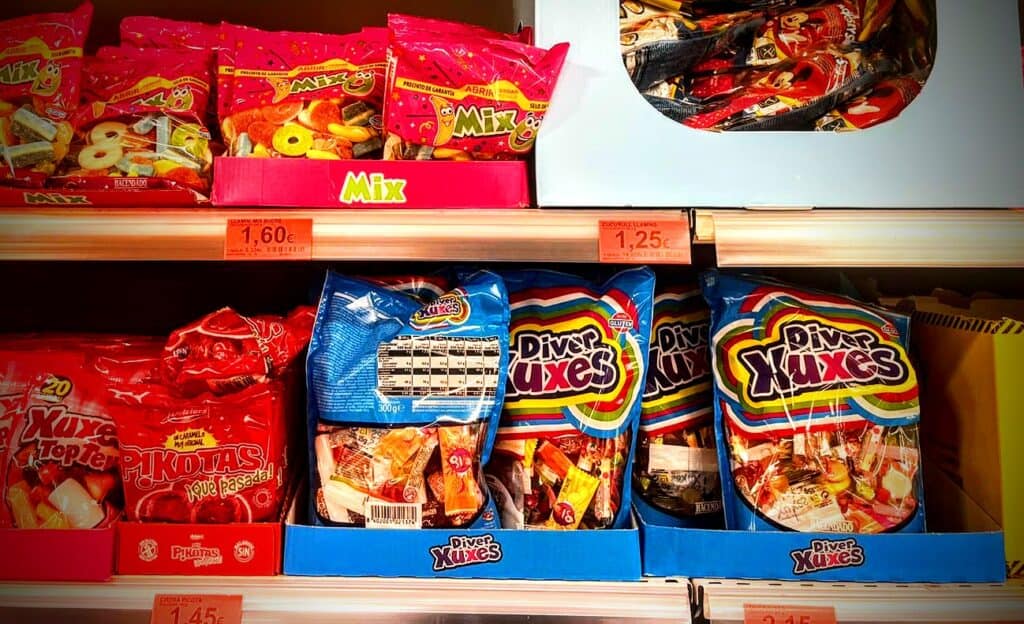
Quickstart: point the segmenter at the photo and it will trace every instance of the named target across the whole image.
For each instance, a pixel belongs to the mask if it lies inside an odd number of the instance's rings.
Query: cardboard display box
[[[114,572],[115,538],[115,527],[103,529],[20,529],[14,528],[0,529],[0,552],[4,553],[0,560],[0,580],[35,581],[105,581],[111,578]]]
[[[1015,207],[1024,199],[1024,176],[1020,175],[1019,156],[1024,146],[1024,125],[1018,122],[1024,108],[1017,1],[1011,0],[936,0],[938,37],[935,67],[920,96],[897,118],[876,128],[850,133],[787,132],[713,133],[691,129],[668,119],[646,103],[628,77],[621,58],[618,28],[619,0],[536,0],[537,41],[543,47],[562,41],[572,42],[569,55],[537,143],[538,204],[543,207],[571,206],[710,207],[856,207],[860,208]]]
[[[489,161],[485,162],[332,160],[236,158],[223,157],[215,159],[213,203],[222,206],[257,206],[339,208],[520,208],[530,206],[530,192],[525,161]]]
[[[962,307],[945,303],[937,297],[916,297],[911,302],[915,308],[912,331],[918,370],[922,386],[922,408],[929,417],[921,422],[925,448],[933,460],[1005,531],[1007,572],[1009,576],[1024,577],[1024,518],[1019,514],[1024,506],[1024,454],[1019,450],[1024,439],[1024,312],[1024,301],[977,299]]]

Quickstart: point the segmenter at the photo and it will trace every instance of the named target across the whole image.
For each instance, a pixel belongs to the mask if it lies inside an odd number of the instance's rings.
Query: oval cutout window
[[[929,0],[620,0],[620,42],[624,65],[635,86],[658,112],[691,128],[714,131],[846,131],[866,129],[895,118],[917,97],[931,72],[936,48],[935,1]]]

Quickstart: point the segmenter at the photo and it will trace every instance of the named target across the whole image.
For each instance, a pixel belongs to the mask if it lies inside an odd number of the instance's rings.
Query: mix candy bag
[[[599,286],[577,277],[550,271],[520,271],[506,274],[512,310],[508,387],[494,456],[487,468],[502,517],[502,528],[537,528],[570,530],[582,528],[619,528],[627,525],[630,511],[630,469],[644,385],[652,316],[654,274],[648,268],[626,270]]]
[[[708,345],[709,312],[698,288],[674,288],[658,294],[654,304],[654,318],[645,391],[643,396],[637,456],[634,466],[634,482],[642,500],[660,510],[683,518],[721,512],[721,491],[715,445],[710,359]]]
[[[909,318],[838,296],[815,293],[777,284],[710,272],[704,276],[704,293],[712,309],[712,346],[715,381],[715,412],[727,529],[862,533],[925,530],[918,425],[920,417],[918,381],[906,351]]]
[[[71,13],[47,13],[0,21],[0,147],[3,157],[0,166],[0,181],[29,186],[41,186],[68,152],[74,129],[71,118],[78,105],[83,49],[93,10],[87,1]]]
[[[514,35],[497,38],[480,36],[480,28],[438,21],[429,32],[416,18],[393,15],[388,17],[391,34],[388,54],[389,72],[384,126],[388,136],[384,159],[411,160],[447,159],[452,160],[504,159],[524,157],[532,148],[568,50],[568,43],[557,44],[547,51],[516,40]]]
[[[83,86],[83,104],[75,117],[77,133],[61,174],[65,185],[92,188],[189,188],[202,194],[210,190],[213,156],[210,136],[203,119],[208,104],[211,77],[208,53],[188,50],[166,49],[107,48],[85,65]]]
[[[104,396],[105,378],[92,368],[91,362],[97,352],[123,346],[121,339],[67,336],[56,338],[40,335],[28,337],[3,337],[0,346],[0,527],[31,528],[96,528],[108,526],[119,516],[122,503],[118,467],[118,439]]]
[[[230,75],[230,87],[221,93],[221,129],[231,155],[239,157],[303,157],[317,159],[379,158],[383,147],[380,116],[384,91],[387,41],[385,29],[373,28],[347,35],[259,31],[255,29],[225,26],[223,44],[234,48],[219,58],[219,74]]]
[[[124,485],[127,517],[131,520],[168,522],[219,523],[274,521],[279,515],[292,471],[289,465],[290,424],[299,404],[299,376],[293,365],[308,340],[312,314],[309,308],[300,308],[287,317],[244,317],[224,308],[173,334],[166,344],[145,357],[131,357],[121,352],[105,359],[103,368],[121,372],[108,375],[109,400],[121,446],[121,474]]]
[[[390,286],[329,273],[325,283],[307,362],[311,488],[311,517],[318,523],[390,528],[498,526],[481,468],[490,456],[503,398],[508,360],[508,301],[503,281],[493,273],[479,271],[427,304]]]

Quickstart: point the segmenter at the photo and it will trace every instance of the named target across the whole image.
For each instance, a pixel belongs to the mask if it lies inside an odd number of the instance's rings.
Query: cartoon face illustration
[[[46,62],[40,69],[33,83],[31,90],[33,94],[46,97],[54,95],[57,91],[61,83],[61,76],[62,74],[60,65],[50,62]]]
[[[791,89],[793,85],[794,76],[793,72],[787,71],[780,71],[766,78],[763,84],[772,89],[778,91],[785,91]]]
[[[780,25],[784,31],[795,31],[800,29],[801,27],[809,18],[808,14],[804,12],[798,11],[785,15],[780,18]]]
[[[170,110],[181,111],[190,109],[193,103],[194,96],[189,85],[183,85],[172,88],[170,94],[166,108]]]
[[[509,145],[512,150],[518,152],[527,152],[533,145],[536,139],[537,133],[541,124],[542,118],[535,116],[534,113],[528,113],[526,117],[518,123],[509,137]]]
[[[454,131],[455,113],[454,108],[451,103],[447,100],[438,96],[431,96],[430,101],[433,107],[437,122],[437,130],[433,144],[434,147],[442,146],[450,141]]]
[[[281,78],[277,79],[269,79],[270,85],[274,92],[272,103],[278,103],[285,99],[291,93],[291,81],[286,78]]]
[[[369,94],[373,89],[375,82],[375,77],[373,71],[357,71],[349,76],[342,85],[343,92],[353,95],[360,96]]]

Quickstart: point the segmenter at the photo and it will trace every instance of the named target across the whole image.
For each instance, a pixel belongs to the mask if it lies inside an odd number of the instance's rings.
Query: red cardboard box
[[[37,581],[104,581],[110,579],[114,571],[115,528],[111,527],[104,529],[0,529],[0,580]]]
[[[0,187],[0,206],[77,206],[110,207],[176,207],[198,205],[209,202],[195,192],[185,189],[133,189],[129,188],[108,190],[88,189],[37,189]]]
[[[270,158],[241,158],[224,157],[215,159],[213,204],[225,206],[252,206],[350,208],[522,208],[531,205],[526,163],[522,161],[402,161],[326,160]]]
[[[244,524],[185,524],[122,522],[117,525],[118,543],[117,570],[119,574],[158,575],[217,575],[272,576],[280,573],[282,552],[282,526],[281,522]]]

